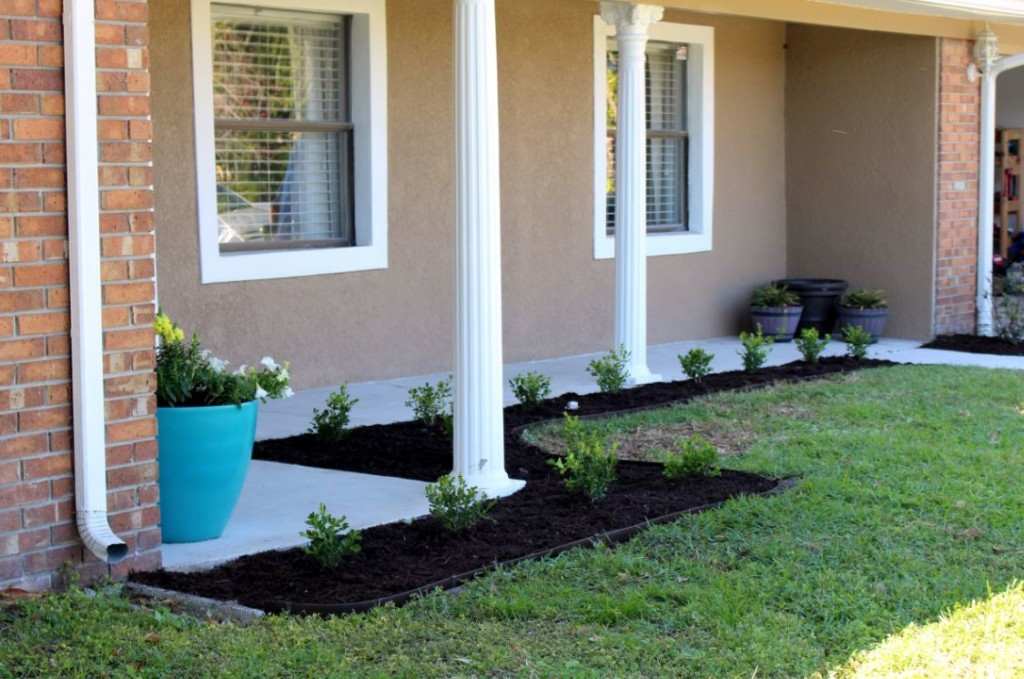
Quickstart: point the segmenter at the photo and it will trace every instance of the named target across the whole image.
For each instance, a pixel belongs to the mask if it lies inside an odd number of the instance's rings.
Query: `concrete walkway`
[[[200,570],[247,554],[302,545],[306,541],[299,536],[306,518],[323,501],[333,515],[346,515],[351,528],[360,529],[424,515],[429,511],[422,482],[256,461],[252,463],[240,502],[223,536],[215,541],[163,546],[164,565],[171,570]],[[352,426],[386,423],[411,419],[411,412],[404,405],[409,388],[442,379],[442,374],[349,385],[350,393],[360,399],[352,413]],[[966,365],[993,368],[1024,369],[1024,357],[1008,357],[919,349],[920,342],[884,339],[870,349],[870,357],[908,363]],[[286,437],[307,431],[314,408],[323,408],[331,388],[304,391],[289,400],[268,402],[260,407],[257,439]],[[713,368],[716,372],[740,369],[739,342],[735,337],[657,345],[649,349],[649,368],[667,380],[683,379],[676,356],[698,347],[714,354]],[[552,394],[596,392],[594,381],[586,372],[588,362],[601,354],[590,354],[505,366],[507,405],[515,402],[506,381],[510,377],[533,369],[552,378]],[[768,364],[780,364],[799,359],[797,348],[791,342],[773,345]],[[833,341],[824,354],[842,355],[846,345]]]

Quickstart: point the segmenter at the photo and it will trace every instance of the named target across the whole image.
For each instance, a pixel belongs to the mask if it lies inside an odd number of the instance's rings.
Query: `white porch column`
[[[630,356],[627,366],[630,384],[641,384],[661,380],[660,376],[652,374],[647,365],[647,337],[646,170],[646,136],[645,51],[648,39],[648,27],[662,18],[664,10],[661,6],[605,1],[601,3],[602,19],[615,26],[619,52],[618,75],[618,113],[616,147],[616,218],[615,241],[616,273],[616,305],[615,338],[616,348],[623,345]]]
[[[494,0],[454,0],[455,77],[456,281],[454,400],[454,475],[462,475],[466,481],[492,497],[510,494],[525,485],[508,477],[504,467],[503,381],[498,108],[496,31]]]

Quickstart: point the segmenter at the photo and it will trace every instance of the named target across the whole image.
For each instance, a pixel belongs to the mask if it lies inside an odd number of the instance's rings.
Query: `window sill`
[[[358,246],[356,247],[328,248],[314,250],[259,252],[221,254],[217,249],[209,253],[203,252],[202,271],[202,284],[289,278],[385,269],[387,268],[387,248],[383,246]]]
[[[688,254],[711,251],[712,247],[711,233],[700,233],[688,232],[680,233],[648,234],[646,239],[647,257]],[[594,260],[613,259],[615,255],[615,242],[613,236],[605,235],[595,239],[594,250]]]

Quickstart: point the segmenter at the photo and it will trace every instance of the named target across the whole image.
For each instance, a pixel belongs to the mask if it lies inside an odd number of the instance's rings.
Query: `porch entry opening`
[[[351,20],[348,16],[215,4],[211,6],[214,143],[219,248],[222,253],[355,246],[353,131],[350,100],[349,52]]]
[[[689,221],[687,196],[689,139],[687,120],[687,60],[690,46],[684,44],[649,41],[646,50],[645,82],[647,129],[646,155],[647,175],[647,233],[671,233],[687,231]],[[606,198],[606,230],[608,235],[614,235],[616,206],[615,184],[618,99],[617,81],[619,56],[616,40],[610,39],[607,50],[607,116],[606,149],[607,159]]]

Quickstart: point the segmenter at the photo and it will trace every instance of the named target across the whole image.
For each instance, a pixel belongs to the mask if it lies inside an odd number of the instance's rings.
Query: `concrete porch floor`
[[[172,570],[200,570],[246,554],[301,545],[305,518],[323,501],[333,515],[345,514],[352,528],[359,529],[425,515],[428,510],[423,483],[408,480],[253,461],[238,507],[222,537],[208,542],[163,546],[163,565]],[[349,385],[349,392],[360,400],[352,412],[351,426],[386,423],[411,419],[411,413],[404,405],[409,388],[442,379],[445,373]],[[333,387],[299,392],[292,399],[268,402],[260,407],[257,436],[259,440],[286,437],[307,431],[314,407],[322,409]],[[921,349],[917,341],[884,339],[870,349],[870,357],[908,363],[965,365],[995,368],[1024,369],[1024,357],[1007,357]],[[676,356],[698,347],[714,354],[713,369],[717,372],[741,368],[737,338],[722,338],[681,342],[649,347],[650,370],[666,380],[683,379]],[[601,354],[592,354],[506,365],[506,405],[516,402],[507,386],[507,378],[532,369],[552,377],[552,394],[593,392],[597,389],[586,370],[588,362]],[[799,352],[792,342],[773,345],[767,364],[776,365],[799,359]],[[824,354],[841,356],[845,351],[845,343],[832,342]]]

